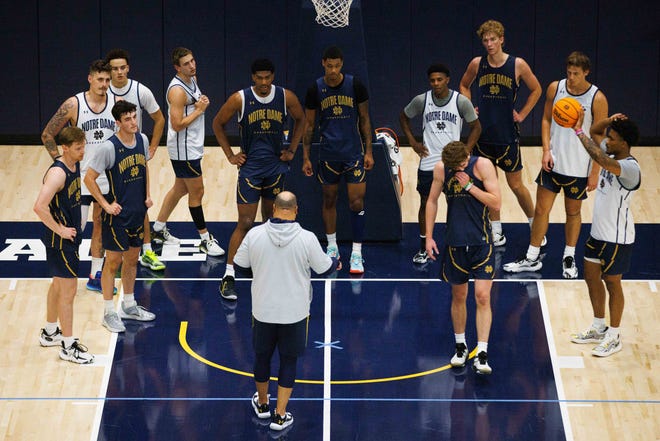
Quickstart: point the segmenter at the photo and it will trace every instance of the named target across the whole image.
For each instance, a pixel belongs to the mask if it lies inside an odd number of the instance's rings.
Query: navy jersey
[[[465,191],[456,178],[454,170],[445,169],[445,177],[443,188],[447,202],[446,243],[450,246],[459,246],[482,245],[492,243],[491,227],[488,216],[489,211],[487,206]],[[463,171],[469,175],[474,185],[484,191],[483,182],[474,175],[474,166],[479,157],[471,156],[466,167]]]
[[[516,99],[518,87],[515,75],[515,57],[509,56],[506,61],[501,67],[495,68],[489,65],[487,57],[482,57],[479,66],[477,75],[479,120],[481,124],[482,130],[479,141],[492,144],[507,145],[517,142],[519,135],[518,125],[513,120],[513,110]]]
[[[105,171],[110,187],[110,194],[122,208],[119,215],[110,215],[104,212],[104,220],[109,226],[126,227],[135,227],[143,224],[147,209],[145,204],[146,196],[146,160],[144,138],[138,134],[135,147],[129,148],[122,143],[115,134],[109,140],[114,146],[115,159],[113,165]]]
[[[354,79],[352,75],[345,74],[342,83],[335,87],[331,87],[326,84],[323,77],[317,79],[316,83],[318,92],[319,110],[320,142],[320,160],[327,161],[354,161],[359,159],[364,155],[364,151],[358,125],[359,121],[358,103],[355,95],[354,84]]]
[[[288,172],[288,164],[279,160],[282,147],[284,130],[287,116],[286,112],[285,93],[282,87],[273,86],[268,97],[256,97],[251,87],[244,89],[240,92],[243,99],[243,110],[239,120],[241,140],[241,149],[247,155],[247,160],[239,170],[239,177],[266,177]]]
[[[74,227],[77,234],[73,241],[64,239],[58,234],[47,228],[42,238],[42,240],[46,247],[64,250],[72,250],[77,251],[79,245],[82,238],[81,223],[81,185],[80,164],[76,162],[75,171],[71,171],[62,161],[55,160],[49,169],[55,167],[60,168],[65,172],[66,176],[63,189],[56,193],[49,204],[49,209],[52,216],[58,223],[67,227]]]

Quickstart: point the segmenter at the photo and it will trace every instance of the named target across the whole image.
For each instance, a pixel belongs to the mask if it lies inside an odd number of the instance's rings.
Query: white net
[[[353,0],[311,0],[315,8],[317,14],[316,18],[316,22],[324,26],[336,28],[348,26],[349,22],[349,17],[350,7]]]

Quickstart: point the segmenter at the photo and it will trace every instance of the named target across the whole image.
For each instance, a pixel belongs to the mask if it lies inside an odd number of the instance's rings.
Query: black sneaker
[[[259,404],[258,399],[258,392],[255,392],[251,400],[252,406],[257,417],[261,419],[272,418],[272,416],[269,407],[269,401],[263,404]],[[267,394],[268,400],[270,400],[270,394]]]
[[[456,368],[460,368],[465,366],[467,361],[468,356],[468,352],[466,344],[462,343],[456,343],[456,351],[450,362],[451,366]]]
[[[281,431],[293,424],[293,417],[290,412],[286,412],[284,416],[280,416],[277,412],[274,412],[272,418],[270,425],[271,430]]]
[[[223,298],[229,300],[237,300],[237,293],[234,288],[235,281],[233,276],[225,276],[222,280],[220,286],[220,293]]]

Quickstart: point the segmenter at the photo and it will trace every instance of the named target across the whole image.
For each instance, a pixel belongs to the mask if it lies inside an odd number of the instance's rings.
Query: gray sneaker
[[[156,318],[155,314],[150,312],[142,306],[136,304],[129,307],[125,307],[125,303],[123,301],[121,307],[119,310],[119,316],[123,319],[135,320],[140,321],[152,321]]]
[[[578,344],[597,343],[602,342],[606,335],[607,327],[601,331],[598,330],[592,327],[582,332],[577,333],[571,335],[571,341]]]
[[[111,312],[105,314],[103,318],[102,325],[108,329],[109,331],[117,333],[124,332],[126,329],[123,323],[116,312]]]

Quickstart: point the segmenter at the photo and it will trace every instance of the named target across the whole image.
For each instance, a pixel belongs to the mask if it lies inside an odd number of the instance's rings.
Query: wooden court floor
[[[660,346],[656,339],[660,332],[660,297],[657,289],[659,280],[625,282],[626,306],[622,328],[625,350],[607,359],[596,359],[589,354],[589,350],[570,343],[566,336],[590,323],[591,311],[584,281],[551,281],[541,283],[547,299],[547,313],[552,331],[551,349],[563,360],[560,372],[568,405],[573,440],[660,440],[660,381],[655,369],[660,357]],[[78,366],[59,361],[51,349],[38,347],[37,336],[45,315],[45,296],[49,281],[45,279],[17,280],[10,276],[0,279],[0,319],[6,330],[0,337],[0,440],[64,439],[90,440],[98,410],[97,401],[83,398],[104,396],[107,383],[103,369],[92,366]],[[44,172],[50,161],[42,146],[0,146],[0,153],[5,159],[0,165],[0,173],[4,184],[0,190],[1,222],[37,221],[32,208]],[[208,221],[235,221],[235,188],[236,170],[228,164],[219,148],[209,148],[203,164],[206,179],[205,214]],[[101,297],[86,291],[81,279],[76,300],[74,334],[84,336],[84,342],[94,350],[101,367],[108,363],[113,350],[111,335],[100,325]],[[639,147],[632,150],[642,166],[642,187],[635,196],[634,215],[638,223],[657,223],[660,214],[658,176],[660,162],[657,147]],[[416,222],[418,204],[415,189],[417,160],[410,149],[403,149],[404,163],[402,170],[404,189],[402,208],[404,222]],[[150,163],[152,182],[151,191],[155,206],[149,214],[154,218],[159,204],[172,181],[172,172],[163,147]],[[525,163],[524,179],[533,195],[535,190],[533,179],[538,171],[541,153],[539,148],[525,148],[523,152]],[[507,222],[526,222],[501,175],[503,199],[502,221]],[[559,197],[551,214],[551,223],[563,223],[562,201]],[[173,213],[171,221],[186,221],[190,217],[183,202]],[[590,197],[583,207],[583,222],[590,222],[593,201]],[[638,241],[653,241],[656,237],[638,237]],[[438,220],[444,220],[444,210],[440,210]]]

